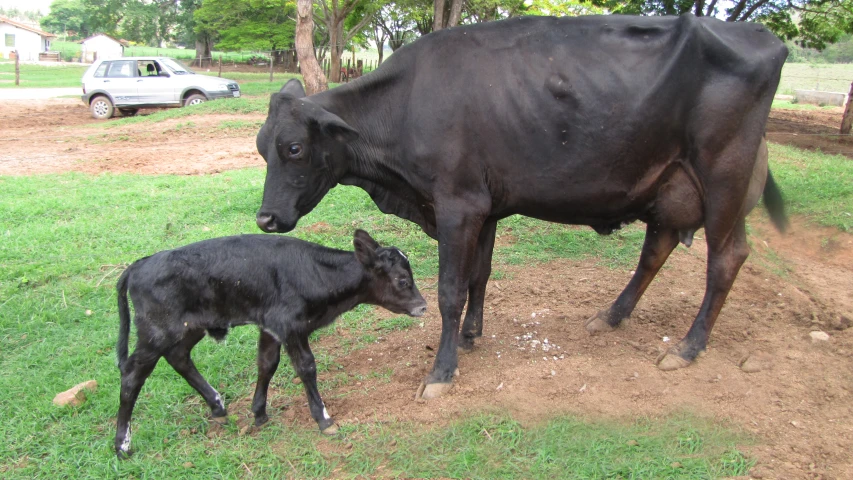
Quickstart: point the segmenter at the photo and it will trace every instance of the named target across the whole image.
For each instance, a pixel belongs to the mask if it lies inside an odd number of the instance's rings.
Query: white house
[[[49,51],[50,45],[50,41],[57,36],[43,31],[31,26],[15,21],[0,15],[0,52],[4,59],[9,59],[12,52],[16,51],[21,61],[38,61],[40,53]]]
[[[123,56],[124,47],[129,45],[125,40],[119,40],[104,34],[96,34],[81,41],[81,61],[87,63],[91,63],[98,59],[102,59],[119,58]]]

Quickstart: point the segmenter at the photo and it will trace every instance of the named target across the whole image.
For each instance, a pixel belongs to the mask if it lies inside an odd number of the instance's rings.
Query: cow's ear
[[[284,85],[280,91],[280,93],[290,96],[294,98],[302,98],[306,96],[305,91],[300,81],[296,79],[291,79]]]
[[[341,143],[348,143],[358,139],[359,135],[357,131],[350,126],[342,119],[336,115],[321,108],[322,112],[316,120],[323,133],[334,138]]]
[[[358,261],[367,268],[372,268],[377,264],[378,258],[376,252],[380,245],[366,232],[360,229],[355,231],[353,242],[355,249],[355,254]]]

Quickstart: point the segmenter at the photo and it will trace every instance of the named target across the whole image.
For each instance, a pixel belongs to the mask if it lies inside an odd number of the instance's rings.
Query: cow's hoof
[[[264,425],[269,421],[269,417],[267,415],[263,415],[263,416],[255,418],[254,425],[256,427],[260,427]]]
[[[322,434],[330,436],[334,435],[338,433],[339,428],[336,423],[332,423],[332,424],[324,429],[320,430]]]
[[[223,416],[219,417],[212,417],[212,421],[220,425],[224,425],[228,424],[229,421],[227,416]]]
[[[422,383],[416,393],[415,400],[427,400],[437,398],[445,394],[452,388],[453,384],[451,383],[434,383],[428,384]]]
[[[692,362],[676,354],[667,352],[661,355],[658,360],[657,363],[658,368],[663,371],[672,371],[690,366]]]
[[[475,346],[473,338],[469,339],[461,338],[457,348],[458,355],[465,355],[471,353],[474,349]]]
[[[594,334],[611,332],[616,329],[607,322],[606,319],[608,315],[606,310],[602,310],[585,322],[585,327],[589,334],[594,335]]]

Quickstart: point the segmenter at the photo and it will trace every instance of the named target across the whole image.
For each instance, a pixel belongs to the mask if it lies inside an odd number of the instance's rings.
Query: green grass
[[[840,107],[834,106],[822,106],[811,104],[797,103],[787,100],[774,100],[772,104],[772,109],[795,110],[813,111],[818,110],[833,111]]]
[[[750,462],[735,450],[734,443],[720,443],[706,432],[699,456],[675,444],[670,431],[654,428],[631,435],[618,425],[591,425],[563,416],[546,425],[522,428],[509,418],[475,417],[459,424],[418,433],[418,425],[368,423],[344,429],[344,437],[325,441],[315,430],[273,424],[256,435],[243,436],[231,425],[217,437],[208,439],[207,410],[196,393],[163,361],[146,384],[135,414],[134,446],[140,453],[129,462],[117,463],[111,450],[119,377],[113,361],[117,329],[114,284],[122,266],[153,252],[216,236],[257,232],[253,217],[261,201],[263,170],[249,169],[204,176],[62,175],[0,178],[0,266],[0,406],[7,421],[0,423],[0,475],[4,478],[129,476],[155,478],[244,476],[248,467],[254,475],[310,477],[327,476],[338,467],[345,477],[380,472],[379,465],[408,476],[444,476],[485,477],[513,474],[523,479],[546,475],[576,461],[596,466],[577,478],[642,467],[650,475],[671,475],[674,460],[684,465],[675,472],[702,479],[710,470],[736,476]],[[365,193],[349,186],[334,188],[314,211],[303,219],[294,236],[349,250],[354,226],[368,229],[382,244],[394,244],[408,253],[421,289],[437,275],[436,245],[410,223],[379,212]],[[496,266],[543,261],[556,257],[597,258],[604,264],[635,263],[640,233],[632,227],[605,239],[588,232],[515,217],[501,223],[501,235],[516,235],[516,241],[496,250]],[[366,345],[391,332],[416,327],[416,320],[401,316],[380,320],[374,308],[363,306],[348,313],[322,335],[334,334],[335,347],[315,349],[320,372],[327,372],[320,391],[368,378],[389,382],[391,371],[379,362],[368,376],[349,375],[335,362],[338,356]],[[194,351],[194,358],[208,380],[222,392],[228,405],[250,395],[255,375],[256,329],[239,327],[221,345],[205,339]],[[100,388],[78,409],[58,409],[50,403],[54,394],[87,379],[97,379]],[[289,383],[294,374],[287,362],[282,363],[273,385],[291,405],[305,402],[300,387]],[[635,435],[643,448],[632,458],[622,439]],[[318,444],[330,441],[344,453],[320,453]],[[405,448],[377,445],[379,439],[392,437]],[[328,225],[321,234],[303,227],[322,221]],[[571,455],[561,454],[563,442],[575,442]],[[479,434],[485,428],[493,440]],[[342,446],[352,441],[352,451]]]
[[[16,86],[14,82],[15,78],[15,69],[14,62],[0,62],[0,88],[23,88],[46,87],[81,87],[81,78],[88,65],[81,66],[60,64],[49,65],[20,64],[19,68],[20,80],[20,85]]]
[[[770,143],[770,168],[784,195],[789,213],[806,216],[812,221],[821,225],[834,227],[848,232],[853,231],[853,160],[843,156],[823,154]]]

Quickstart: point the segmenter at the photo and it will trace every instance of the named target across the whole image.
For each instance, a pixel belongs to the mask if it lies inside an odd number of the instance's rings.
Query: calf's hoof
[[[692,362],[683,358],[677,354],[671,352],[667,352],[658,357],[657,364],[658,368],[663,371],[672,371],[690,366]]]
[[[339,428],[336,423],[332,423],[332,424],[324,429],[321,429],[321,433],[325,435],[331,436],[337,434],[339,429]]]
[[[589,334],[593,335],[600,333],[606,333],[615,330],[615,327],[611,325],[607,322],[608,312],[607,310],[601,310],[585,322],[585,327]]]
[[[129,459],[132,455],[130,451],[126,451],[121,449],[122,448],[116,448],[116,455],[119,461],[120,460],[125,460]]]
[[[216,417],[212,417],[212,421],[220,425],[224,425],[228,424],[229,421],[227,415],[226,416]]]
[[[255,417],[254,426],[256,427],[260,427],[267,423],[269,421],[269,417],[265,414],[265,415]]]

